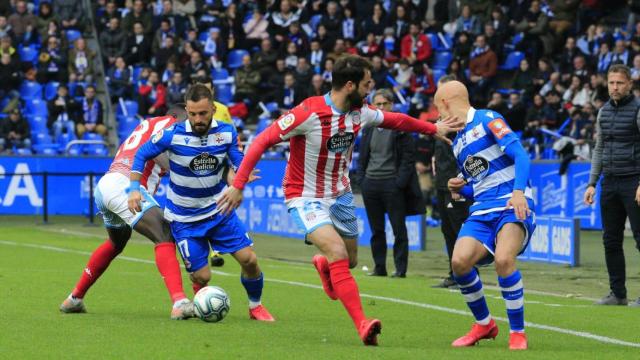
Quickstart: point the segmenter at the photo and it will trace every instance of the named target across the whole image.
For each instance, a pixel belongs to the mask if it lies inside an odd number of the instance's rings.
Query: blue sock
[[[241,277],[241,282],[245,289],[247,293],[249,299],[252,304],[259,305],[261,297],[263,286],[264,278],[262,272],[259,277],[254,279],[248,279],[242,276]]]
[[[505,300],[508,317],[511,331],[514,332],[524,332],[524,293],[521,273],[517,270],[507,277],[498,277],[498,281],[502,291],[502,295]]]
[[[491,318],[487,304],[484,296],[482,283],[475,268],[472,271],[464,275],[459,275],[453,274],[454,278],[460,287],[461,293],[463,294],[468,306],[476,319],[476,322],[482,325],[486,325],[490,322]]]

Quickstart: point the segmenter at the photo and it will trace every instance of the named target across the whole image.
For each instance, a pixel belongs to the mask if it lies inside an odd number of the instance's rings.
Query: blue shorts
[[[292,216],[297,226],[307,235],[323,225],[333,225],[340,235],[347,238],[357,238],[359,234],[354,202],[352,192],[347,192],[334,199],[324,199],[305,197],[301,197],[292,199],[287,202],[288,211]]]
[[[492,212],[480,215],[471,215],[463,224],[457,238],[470,237],[480,241],[483,245],[491,254],[480,261],[478,265],[484,265],[492,263],[495,252],[496,241],[497,235],[504,225],[508,223],[516,223],[522,225],[525,231],[525,237],[523,246],[519,254],[524,252],[535,229],[535,214],[532,212],[524,221],[517,219],[513,209],[508,210]]]
[[[216,214],[211,217],[196,222],[184,223],[175,221],[171,222],[171,231],[184,262],[187,271],[192,272],[196,271],[208,265],[208,257],[210,252],[210,248],[223,254],[230,253],[234,253],[240,250],[253,245],[252,241],[247,233],[243,225],[234,212],[227,216]]]

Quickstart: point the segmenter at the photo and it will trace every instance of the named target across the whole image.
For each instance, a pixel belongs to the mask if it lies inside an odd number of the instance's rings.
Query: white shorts
[[[142,203],[142,211],[134,214],[128,209],[128,195],[130,184],[129,178],[122,174],[118,173],[108,173],[100,179],[94,192],[95,199],[98,210],[102,213],[105,226],[111,228],[121,228],[125,226],[129,226],[133,228],[147,210],[153,207],[159,207],[158,203],[148,193],[144,187],[139,188],[143,198]]]
[[[299,228],[304,231],[305,236],[312,232],[320,226],[329,224],[334,226],[340,235],[349,238],[357,238],[359,234],[354,202],[352,193],[348,192],[334,199],[324,199],[305,197],[295,198],[287,201],[288,212],[292,215]]]

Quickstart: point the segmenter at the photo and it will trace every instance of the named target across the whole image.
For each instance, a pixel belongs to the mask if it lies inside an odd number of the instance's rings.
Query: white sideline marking
[[[526,322],[526,327],[541,329],[589,339],[604,343],[640,348],[640,343],[635,343],[590,333],[541,324]],[[435,305],[388,297],[361,293],[361,297],[391,302],[398,304],[402,304],[454,314],[469,316],[469,312],[461,310]],[[59,252],[86,255],[91,255],[90,252],[37,244],[22,243],[0,240],[0,244],[14,246],[19,246]],[[322,289],[322,287],[317,285],[300,282],[277,279],[264,279],[272,282],[316,289]],[[149,264],[155,264],[155,261],[125,256],[118,256],[119,259],[135,262]],[[234,276],[225,272],[212,270],[212,273],[225,276]],[[493,317],[496,320],[508,323],[508,319],[503,317]]]

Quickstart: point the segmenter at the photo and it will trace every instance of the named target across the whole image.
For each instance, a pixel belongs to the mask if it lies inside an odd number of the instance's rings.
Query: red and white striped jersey
[[[334,107],[328,94],[308,98],[276,121],[281,141],[290,140],[290,157],[283,181],[284,196],[286,200],[298,197],[327,198],[335,198],[350,190],[349,171],[355,139],[362,127],[377,126],[383,122],[383,113],[369,105],[365,105],[359,108],[354,107],[348,112],[341,112]]]
[[[129,177],[136,153],[141,146],[149,140],[151,136],[170,126],[176,122],[176,119],[170,116],[161,116],[148,119],[141,122],[129,136],[120,146],[110,167],[108,173],[117,172]],[[152,160],[146,163],[140,182],[143,187],[145,187],[150,194],[154,194],[157,189],[160,180],[162,168]]]

